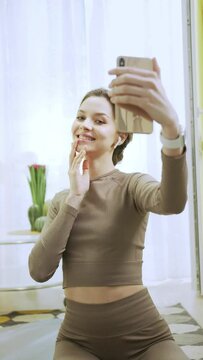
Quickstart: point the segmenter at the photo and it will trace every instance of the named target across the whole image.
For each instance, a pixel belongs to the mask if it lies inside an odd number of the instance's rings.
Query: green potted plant
[[[45,202],[46,188],[46,165],[33,164],[28,166],[29,170],[30,178],[28,178],[28,181],[31,193],[32,200],[32,204],[29,208],[28,211],[28,215],[31,227],[31,231],[36,231],[40,232],[42,230],[46,217],[48,209],[48,203],[50,202]]]

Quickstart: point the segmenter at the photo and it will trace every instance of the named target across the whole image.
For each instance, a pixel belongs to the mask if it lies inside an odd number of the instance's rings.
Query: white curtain
[[[26,212],[31,203],[31,197],[27,181],[28,171],[27,166],[33,163],[45,164],[48,170],[46,199],[52,198],[56,192],[68,186],[67,166],[71,140],[70,129],[72,121],[82,95],[89,89],[102,86],[108,87],[111,78],[106,72],[115,65],[117,55],[124,55],[152,57],[156,56],[162,70],[162,77],[165,88],[170,99],[177,111],[183,126],[185,116],[184,107],[183,53],[181,15],[181,0],[28,0],[0,0],[0,137],[0,227],[6,231],[30,228]],[[187,208],[181,215],[168,217],[151,215],[147,233],[144,260],[144,279],[146,283],[169,279],[190,278],[189,222]],[[155,125],[154,133],[150,136],[136,135],[126,151],[123,162],[117,167],[124,171],[147,171],[159,180],[161,170],[159,132],[159,127]]]

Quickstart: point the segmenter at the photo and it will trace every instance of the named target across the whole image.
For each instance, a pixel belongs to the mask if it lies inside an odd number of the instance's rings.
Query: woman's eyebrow
[[[100,112],[95,113],[96,116],[105,116],[109,118],[111,117],[108,115],[108,114]]]
[[[105,116],[109,118],[111,117],[108,115],[108,114],[100,112],[96,112],[95,114],[94,112],[94,115],[99,116]],[[78,113],[80,112],[84,114],[87,113],[85,111],[81,110],[79,110]]]

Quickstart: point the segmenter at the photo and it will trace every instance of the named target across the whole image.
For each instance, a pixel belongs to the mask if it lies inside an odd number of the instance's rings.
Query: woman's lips
[[[92,137],[87,135],[78,135],[78,141],[81,142],[91,142],[95,141],[95,138]]]

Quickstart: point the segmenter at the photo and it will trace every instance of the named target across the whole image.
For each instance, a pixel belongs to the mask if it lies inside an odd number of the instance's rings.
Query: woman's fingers
[[[85,159],[86,153],[86,149],[84,148],[79,152],[77,152],[78,141],[72,143],[71,151],[69,157],[69,173],[73,173],[76,171],[78,171],[83,160],[83,171],[85,171],[89,169],[87,160]]]
[[[153,66],[153,70],[140,69],[129,67],[118,67],[110,70],[109,74],[117,76],[112,81],[109,86],[110,90],[109,93],[112,103],[116,104],[121,107],[132,112],[137,113],[137,108],[139,108],[147,114],[147,118],[154,120],[163,126],[168,126],[172,123],[177,122],[177,115],[174,110],[169,101],[162,85],[160,73],[161,73],[159,65],[155,57],[152,60]]]
[[[157,73],[156,69],[151,70],[139,68],[133,67],[117,67],[113,69],[111,69],[108,73],[111,75],[115,75],[118,77],[120,77],[122,75],[129,74],[142,77],[145,78],[145,77],[150,78],[155,78],[157,77]],[[158,63],[156,63],[157,65],[158,67]]]
[[[153,65],[153,69],[157,74],[160,79],[161,77],[161,70],[159,66],[158,62],[156,58],[154,58],[152,59]]]
[[[140,97],[146,96],[146,89],[142,87],[138,86],[126,85],[120,85],[111,89],[108,93],[110,97],[120,95],[124,95],[129,94],[127,95],[132,95]]]
[[[83,173],[90,171],[89,170],[89,164],[87,159],[86,158],[83,162],[83,165],[82,170],[83,168]]]
[[[154,77],[143,77],[137,74],[138,75],[126,73],[123,73],[123,74],[112,80],[113,81],[109,84],[109,88],[113,88],[118,86],[125,85],[130,86],[128,85],[136,86],[148,89],[148,88],[155,89],[156,89],[157,85],[157,79]]]
[[[85,157],[86,153],[85,150],[81,150],[80,152],[76,154],[75,158],[73,160],[72,164],[72,168],[73,170],[79,168],[80,165],[82,161]]]
[[[74,159],[76,155],[76,151],[78,143],[77,141],[71,144],[71,150],[69,156],[69,167],[71,166]]]
[[[137,106],[144,108],[145,107],[147,103],[147,99],[143,97],[142,98],[130,95],[117,95],[119,96],[114,96],[111,98],[111,102],[115,103],[113,104],[117,104],[121,107],[125,107],[124,108],[128,109],[128,105]],[[132,110],[130,111],[133,111],[133,107]],[[122,106],[125,105],[127,106]]]
[[[88,191],[90,183],[89,174],[89,168],[88,163],[86,159],[86,150],[85,145],[78,153],[77,150],[77,144],[75,144],[71,151],[70,158],[70,164],[68,173],[69,177],[70,187],[70,193],[72,194],[79,195],[83,195]]]

